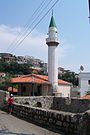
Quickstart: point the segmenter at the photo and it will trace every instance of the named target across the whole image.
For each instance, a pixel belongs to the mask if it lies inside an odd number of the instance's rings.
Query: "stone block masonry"
[[[52,107],[53,101],[53,96],[33,96],[29,97],[21,96],[23,97],[18,96],[20,97],[14,97],[16,103],[22,104],[26,104],[32,106],[32,107],[35,106],[33,107],[38,106],[38,103],[40,103],[42,108],[46,109],[50,109]]]
[[[90,111],[88,111],[84,113],[71,113],[59,111],[46,109],[35,107],[31,107],[28,105],[23,105],[15,103],[14,105],[14,109],[13,114],[18,117],[23,118],[23,119],[28,121],[39,125],[47,128],[56,132],[61,133],[59,132],[64,132],[65,135],[90,135]]]
[[[9,93],[5,91],[1,90],[0,91],[0,109],[4,107],[7,100],[9,96]]]
[[[54,97],[53,100],[52,107],[50,107],[54,110],[57,110],[62,111],[76,113],[81,113],[86,111],[90,109],[90,100],[86,99],[77,99],[73,98],[73,99],[68,98]]]
[[[90,109],[90,100],[86,99],[78,99],[64,98],[60,97],[48,96],[39,96],[35,97],[37,96],[33,97],[34,96],[30,97],[15,97],[15,102],[21,104],[27,104],[33,107],[38,106],[39,108],[41,103],[41,107],[45,109],[49,109],[61,111],[76,113],[81,113],[86,111]]]

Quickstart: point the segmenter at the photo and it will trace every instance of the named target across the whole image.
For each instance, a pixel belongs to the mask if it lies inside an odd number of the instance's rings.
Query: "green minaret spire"
[[[53,15],[53,11],[52,10],[52,15],[49,27],[56,27],[57,28]]]

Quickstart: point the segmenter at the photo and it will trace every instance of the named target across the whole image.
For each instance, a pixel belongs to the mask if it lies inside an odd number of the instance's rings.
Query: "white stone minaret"
[[[48,81],[50,81],[52,85],[52,94],[57,95],[58,81],[58,58],[57,47],[59,43],[57,36],[57,29],[54,19],[53,15],[52,13],[51,21],[50,22],[48,34],[48,38],[46,38],[46,43],[48,46]]]

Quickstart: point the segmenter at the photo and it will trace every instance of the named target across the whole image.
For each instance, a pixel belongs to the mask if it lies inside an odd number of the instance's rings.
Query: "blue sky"
[[[54,11],[54,15],[55,21],[57,25],[58,30],[58,34],[60,42],[60,44],[58,47],[59,64],[58,65],[66,69],[73,70],[71,71],[79,72],[79,68],[81,64],[82,65],[84,66],[85,71],[90,71],[90,64],[89,60],[90,56],[90,26],[88,18],[88,0],[59,0],[59,1],[55,6],[53,9]],[[32,15],[33,13],[43,0],[1,0],[0,3],[0,52],[10,52],[15,46],[14,44],[10,44],[15,41],[19,31],[21,34],[25,29],[25,25],[28,20]],[[34,56],[35,58],[39,58],[47,62],[47,56],[48,48],[46,44],[45,43],[45,39],[47,36],[48,28],[50,21],[51,16],[51,12],[50,11],[47,15],[34,30],[24,41],[23,43],[14,50],[13,54],[18,55],[24,55]],[[55,1],[56,0],[52,0],[52,2],[49,7],[46,8],[40,17],[44,15],[45,13]],[[32,23],[32,18],[31,20],[29,23]],[[48,3],[51,0],[47,0]],[[37,19],[36,24],[38,21]]]

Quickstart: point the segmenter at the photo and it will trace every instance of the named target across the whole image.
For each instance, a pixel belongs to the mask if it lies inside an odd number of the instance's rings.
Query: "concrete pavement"
[[[48,130],[35,125],[25,121],[17,118],[11,115],[6,113],[7,112],[0,111],[0,135],[60,135],[60,134],[52,132]]]

